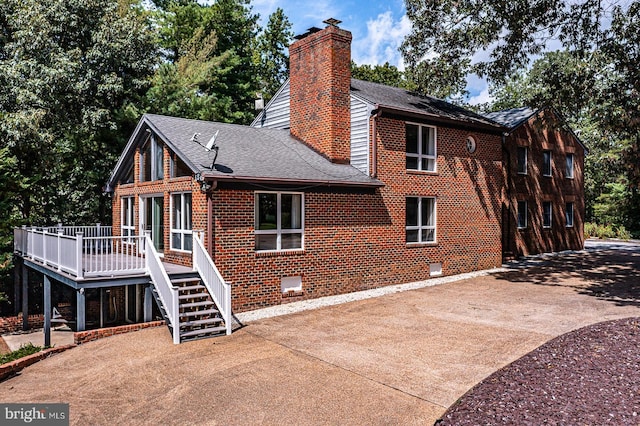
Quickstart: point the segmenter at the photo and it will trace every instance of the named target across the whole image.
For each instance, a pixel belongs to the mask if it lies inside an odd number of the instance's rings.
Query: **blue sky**
[[[264,24],[272,12],[280,6],[293,25],[293,30],[296,35],[304,32],[311,27],[324,27],[323,20],[334,18],[341,20],[340,27],[353,32],[352,50],[352,59],[358,64],[382,65],[386,62],[403,69],[402,57],[398,49],[404,38],[411,28],[411,23],[407,17],[403,0],[393,0],[387,1],[375,0],[252,0],[253,11],[259,13]],[[471,92],[469,103],[485,102],[489,99],[486,82],[475,76],[469,76],[467,89]]]

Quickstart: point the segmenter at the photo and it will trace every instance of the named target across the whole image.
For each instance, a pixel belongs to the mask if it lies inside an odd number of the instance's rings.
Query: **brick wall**
[[[291,300],[291,295],[296,300],[343,293],[430,278],[429,263],[441,263],[444,275],[495,267],[501,265],[500,210],[503,185],[500,136],[442,127],[438,128],[437,173],[412,172],[405,169],[405,121],[384,117],[379,119],[378,178],[386,184],[382,189],[361,191],[331,188],[305,190],[305,251],[274,253],[258,253],[254,247],[254,196],[256,188],[238,188],[222,185],[213,194],[215,225],[214,259],[224,278],[232,283],[233,309],[238,312],[278,304]],[[407,244],[405,237],[405,200],[407,196],[437,196],[437,244]],[[303,292],[284,296],[281,291],[281,278],[301,275]],[[477,140],[477,151],[469,155],[465,149],[466,137],[471,134]]]
[[[517,256],[564,250],[581,250],[584,246],[584,149],[570,132],[565,130],[552,111],[546,109],[538,116],[533,117],[507,138],[504,154],[505,174],[511,189],[504,207],[504,245],[506,250]],[[528,223],[525,229],[517,229],[517,203],[520,199],[528,202]],[[527,175],[517,173],[517,146],[528,147]],[[551,202],[553,215],[551,228],[544,228],[542,206],[545,201]],[[552,176],[542,176],[543,156],[544,150],[552,152]],[[565,160],[568,153],[574,154],[574,178],[570,179],[565,176]],[[568,202],[574,203],[574,227],[566,227],[565,207]]]
[[[126,197],[134,197],[134,222],[137,235],[140,229],[140,217],[138,213],[141,207],[140,196],[163,196],[164,255],[164,260],[168,262],[190,266],[192,261],[191,253],[171,249],[170,233],[171,223],[171,194],[178,192],[192,192],[192,226],[194,230],[205,230],[207,223],[207,211],[206,194],[201,192],[199,184],[191,177],[184,177],[170,178],[170,156],[174,155],[165,145],[164,152],[164,180],[145,182],[140,182],[140,161],[139,148],[136,152],[134,164],[134,182],[129,184],[118,184],[115,189],[112,204],[113,211],[112,222],[114,236],[121,234],[121,198]]]
[[[74,344],[78,345],[84,343],[120,334],[123,334],[136,331],[147,328],[162,326],[166,324],[164,320],[159,321],[155,321],[143,323],[125,325],[78,332],[74,332]]]
[[[303,141],[333,161],[348,164],[350,157],[350,45],[352,37],[350,32],[333,26],[329,26],[321,31],[308,35],[290,46],[290,118],[291,134]]]
[[[22,323],[23,317],[21,313],[16,316],[4,317],[0,317],[0,334],[5,334],[14,333],[22,330]],[[28,318],[29,327],[33,329],[42,328],[44,323],[44,314],[35,314],[33,315],[29,315]]]

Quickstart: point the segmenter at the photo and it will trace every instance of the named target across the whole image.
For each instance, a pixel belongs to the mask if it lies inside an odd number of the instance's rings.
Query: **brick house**
[[[26,265],[74,288],[98,288],[109,287],[128,310],[138,312],[137,320],[147,321],[158,314],[167,319],[177,344],[186,338],[215,334],[223,326],[230,333],[231,311],[240,312],[283,303],[496,267],[502,264],[503,245],[516,254],[563,248],[561,228],[553,228],[554,239],[535,241],[540,235],[502,226],[524,196],[528,186],[505,171],[513,155],[511,145],[531,146],[530,157],[539,141],[525,138],[530,124],[511,126],[500,123],[499,118],[482,116],[442,100],[375,83],[350,78],[350,33],[331,24],[323,29],[313,28],[290,46],[290,78],[249,127],[147,114],[143,116],[124,150],[108,182],[107,190],[113,194],[112,241],[73,239],[78,254],[73,262],[34,254],[33,241],[51,239],[55,229],[24,230],[16,235],[17,252],[23,254]],[[583,148],[568,138],[564,144],[548,142],[541,147],[564,153],[574,152],[574,190],[561,196],[564,203],[574,202],[574,227],[570,244],[581,245]],[[124,261],[128,266],[93,267],[102,254]],[[532,191],[528,209],[532,227],[537,196]],[[78,292],[78,310],[84,315],[84,297]],[[559,223],[560,207],[555,207],[554,218]],[[107,252],[96,253],[94,248],[108,246]],[[151,305],[155,297],[160,312]],[[134,263],[144,257],[144,265]]]
[[[503,159],[506,193],[503,208],[502,229],[503,237],[502,244],[505,257],[569,250],[581,250],[584,245],[584,181],[583,174],[586,149],[580,140],[565,124],[561,116],[552,107],[535,110],[525,107],[490,113],[485,116],[507,127],[508,132],[505,136]]]

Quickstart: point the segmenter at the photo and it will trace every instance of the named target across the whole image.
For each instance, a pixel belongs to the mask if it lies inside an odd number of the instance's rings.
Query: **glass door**
[[[150,235],[155,247],[158,252],[162,253],[164,249],[164,201],[163,196],[151,196],[142,198],[143,210],[141,223],[143,232],[150,232]]]

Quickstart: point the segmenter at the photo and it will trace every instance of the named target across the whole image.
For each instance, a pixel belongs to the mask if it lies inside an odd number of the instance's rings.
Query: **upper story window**
[[[406,168],[409,170],[414,170],[436,172],[437,148],[437,132],[435,127],[416,124],[406,123],[405,127],[406,133]]]
[[[255,197],[255,251],[276,251],[303,249],[304,221],[304,194],[300,193],[270,192],[256,192]]]
[[[565,217],[566,221],[566,227],[573,227],[574,225],[574,203],[572,202],[568,202],[570,203],[566,203]]]
[[[151,136],[145,145],[142,147],[140,155],[140,181],[149,181],[162,180],[164,177],[163,162],[163,144],[153,136]]]
[[[518,146],[517,149],[517,173],[520,174],[527,174],[527,166],[528,148],[526,147],[522,147]]]
[[[566,178],[574,178],[574,154],[566,154],[566,169],[565,174]]]
[[[543,211],[543,227],[546,228],[551,228],[552,226],[552,203],[548,201],[546,201],[542,203]]]
[[[436,242],[436,198],[430,197],[406,197],[406,243],[431,243]]]
[[[171,249],[181,251],[192,251],[192,193],[173,193],[171,199],[171,210],[172,214],[171,221]]]
[[[527,228],[528,222],[528,204],[526,200],[521,200],[517,202],[517,228],[522,229]]]
[[[552,152],[550,151],[543,151],[543,160],[542,175],[546,177],[548,177],[552,176]]]
[[[180,158],[177,154],[172,154],[170,157],[170,177],[173,178],[188,176],[192,176],[192,171]]]

